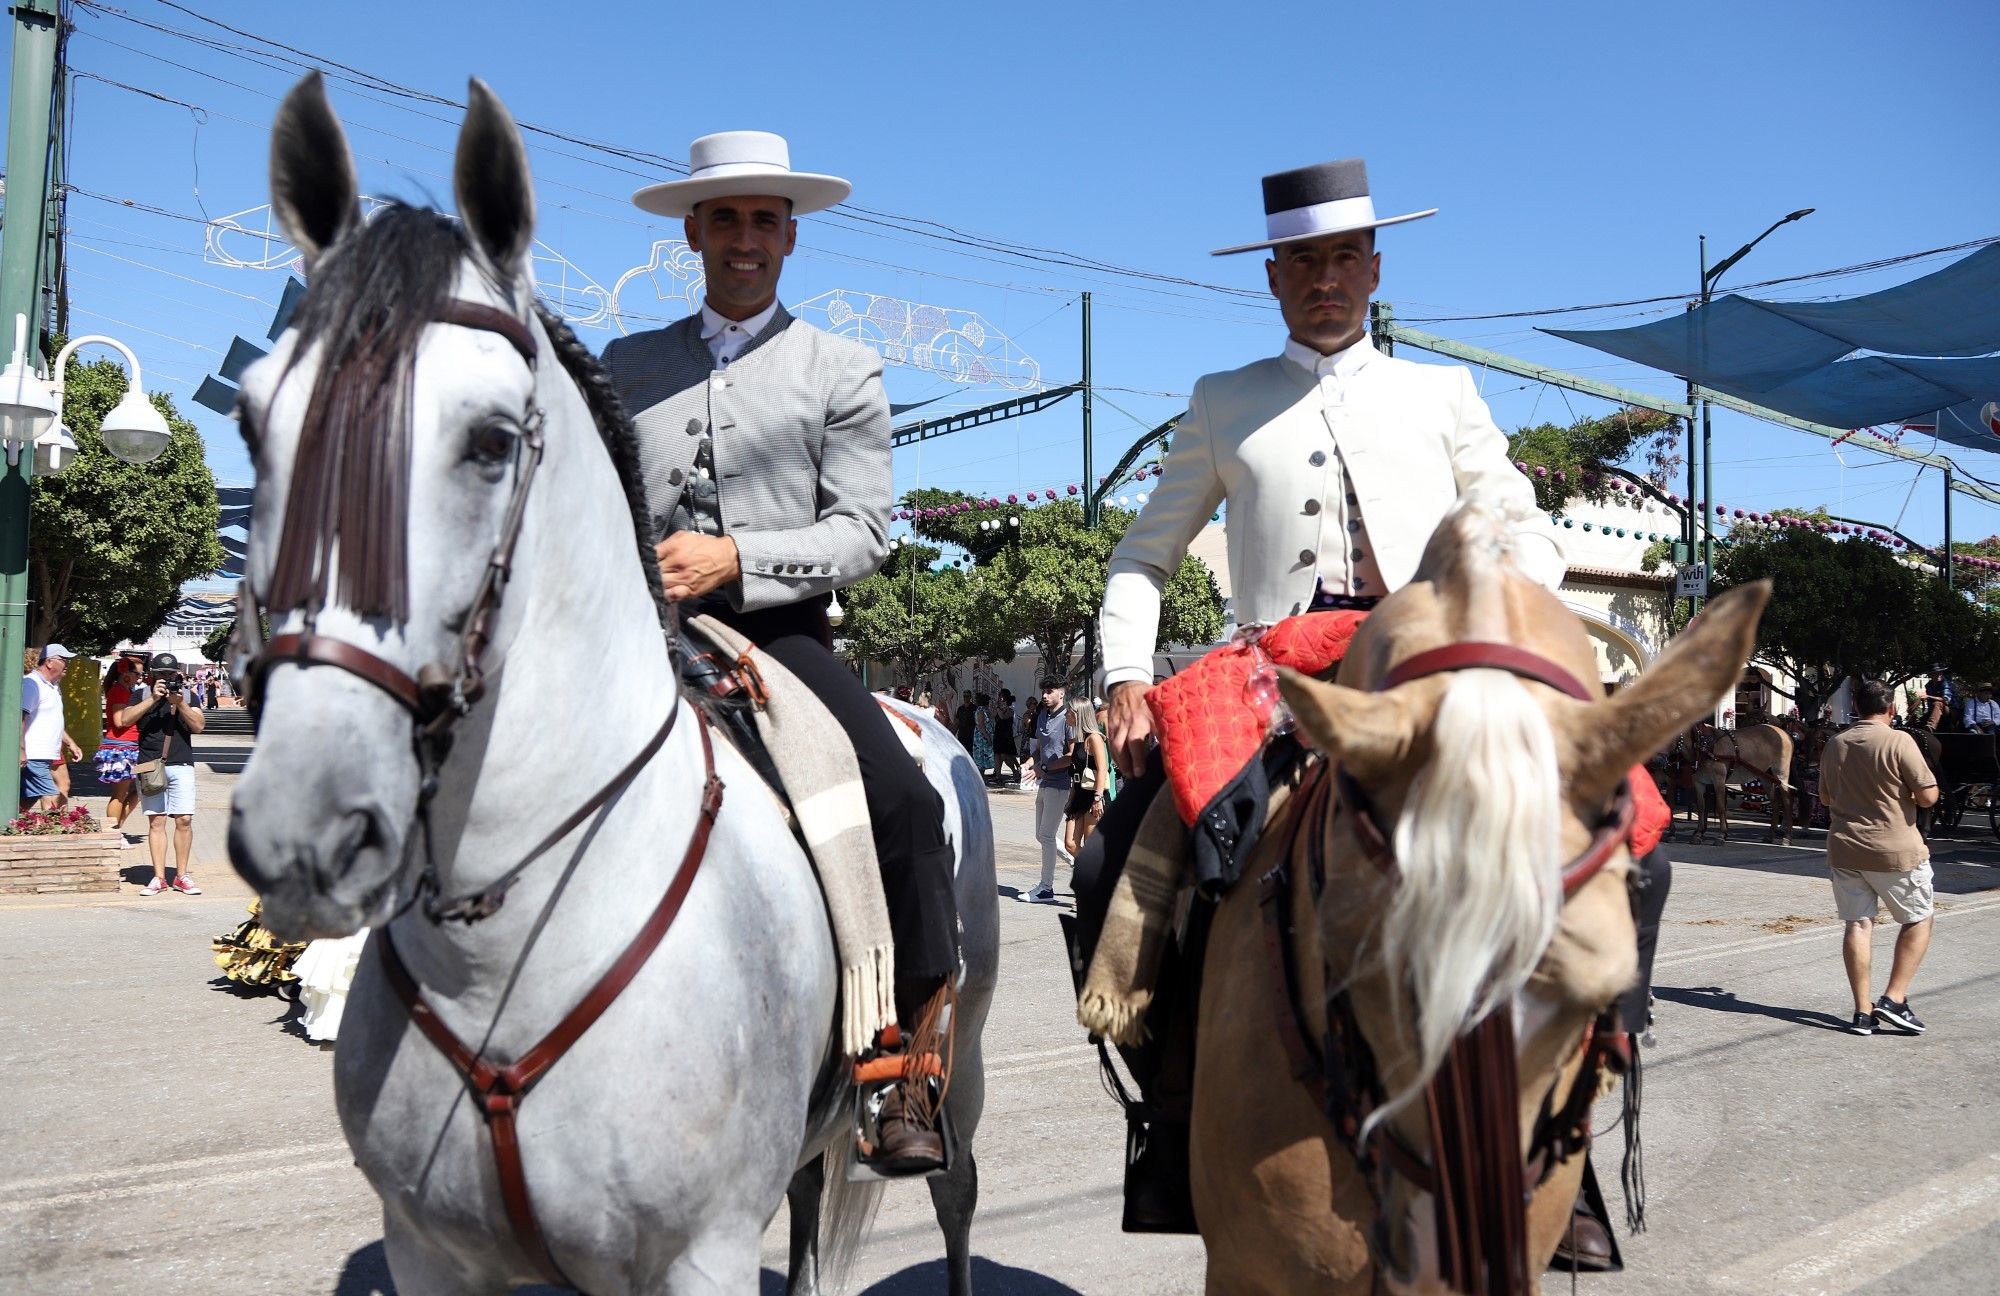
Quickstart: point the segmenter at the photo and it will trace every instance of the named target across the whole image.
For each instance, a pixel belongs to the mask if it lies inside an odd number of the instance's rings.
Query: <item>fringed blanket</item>
[[[1181,909],[1181,894],[1193,883],[1190,837],[1179,816],[1172,789],[1163,787],[1146,813],[1110,899],[1105,921],[1078,1003],[1078,1020],[1086,1029],[1122,1046],[1137,1046],[1146,1038],[1145,1021],[1161,960]],[[1275,818],[1288,799],[1292,785],[1285,782],[1271,789],[1266,818]]]
[[[791,673],[738,632],[705,615],[689,620],[689,626],[731,658],[749,657],[761,675],[770,700],[755,709],[756,725],[780,778],[819,877],[828,908],[840,965],[840,1030],[843,1051],[852,1058],[871,1048],[881,1030],[894,1021],[894,964],[892,935],[858,766],[849,740],[815,695]]]

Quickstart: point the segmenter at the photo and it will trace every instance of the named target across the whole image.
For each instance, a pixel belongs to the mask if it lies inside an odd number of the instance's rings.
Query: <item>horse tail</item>
[[[1421,1093],[1464,1028],[1496,1010],[1505,1011],[1540,960],[1558,925],[1562,897],[1558,840],[1561,819],[1561,783],[1553,732],[1537,701],[1514,677],[1494,669],[1469,669],[1451,676],[1432,728],[1434,759],[1417,774],[1394,831],[1401,878],[1382,928],[1382,952],[1399,1016],[1413,1003],[1416,1063],[1383,1075],[1393,1096],[1369,1118],[1371,1126]]]
[[[819,1255],[821,1276],[826,1290],[838,1292],[846,1288],[847,1280],[862,1245],[873,1226],[885,1186],[881,1181],[851,1181],[845,1173],[844,1158],[837,1147],[826,1153],[826,1169],[822,1201]]]

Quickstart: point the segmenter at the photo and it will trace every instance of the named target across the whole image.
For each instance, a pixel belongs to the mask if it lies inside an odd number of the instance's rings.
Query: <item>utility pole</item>
[[[1943,538],[1943,561],[1942,565],[1947,591],[1954,590],[1954,560],[1952,536],[1952,469],[1948,466],[1943,469],[1944,479]]]
[[[1094,475],[1091,293],[1085,290],[1081,295],[1082,360],[1081,366],[1082,428],[1082,489],[1085,527],[1087,531],[1095,530],[1098,524],[1099,508],[1096,479]],[[1083,686],[1086,696],[1091,693],[1096,666],[1097,639],[1095,618],[1088,618],[1084,630]]]
[[[15,315],[25,315],[30,322],[28,364],[33,365],[42,358],[41,333],[45,321],[43,293],[45,233],[50,209],[50,162],[57,145],[52,128],[52,104],[56,87],[59,26],[58,0],[16,0],[12,8],[12,61],[6,171],[8,198],[4,231],[0,231],[0,323],[11,336]],[[25,449],[0,478],[0,749],[19,752],[21,741],[21,681],[27,640],[29,491],[35,455]]]
[[[1700,494],[1702,586],[1705,594],[1712,580],[1713,517],[1712,508],[1712,461],[1710,447],[1711,423],[1711,407],[1705,396],[1701,403],[1701,437],[1700,444],[1702,489]],[[1701,305],[1705,308],[1711,300],[1711,277],[1707,266],[1705,234],[1700,236],[1701,288]],[[1702,363],[1707,363],[1706,332],[1707,315],[1704,311],[1698,318],[1703,341],[1700,350]]]
[[[1697,450],[1695,409],[1696,397],[1696,385],[1691,378],[1687,383],[1686,402],[1690,411],[1686,421],[1687,467],[1687,507],[1684,511],[1684,532],[1686,543],[1686,560],[1690,565],[1698,560],[1699,527],[1705,507],[1698,509],[1695,503],[1701,498],[1697,490],[1700,459]],[[1703,600],[1699,597],[1690,597],[1690,618],[1699,613]],[[1696,303],[1690,303],[1688,309],[1692,311],[1698,308]],[[1703,268],[1705,278],[1705,253]]]

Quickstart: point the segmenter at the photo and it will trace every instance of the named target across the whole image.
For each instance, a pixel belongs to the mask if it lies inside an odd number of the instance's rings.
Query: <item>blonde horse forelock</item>
[[[1559,855],[1560,783],[1554,736],[1544,713],[1519,679],[1496,669],[1471,669],[1452,675],[1430,731],[1434,758],[1417,774],[1393,834],[1400,875],[1381,933],[1381,950],[1399,1014],[1414,1009],[1415,1072],[1395,1067],[1384,1077],[1394,1091],[1370,1124],[1405,1105],[1429,1083],[1460,1032],[1513,999],[1554,937],[1562,901]]]

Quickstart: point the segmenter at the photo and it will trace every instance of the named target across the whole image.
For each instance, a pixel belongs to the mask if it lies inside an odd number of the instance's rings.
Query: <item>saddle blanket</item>
[[[840,1027],[843,1052],[854,1058],[873,1046],[880,1031],[895,1021],[893,938],[858,766],[850,741],[817,696],[790,672],[733,629],[705,615],[688,619],[688,627],[732,660],[748,660],[761,677],[767,698],[754,705],[755,726],[787,796],[825,897],[840,964]]]
[[[1342,659],[1367,612],[1363,609],[1310,612],[1278,622],[1254,637],[1245,636],[1214,651],[1146,693],[1175,805],[1184,824],[1194,825],[1205,808],[1244,768],[1264,744],[1275,692],[1260,697],[1252,692],[1260,671],[1270,664],[1286,666],[1310,675],[1322,675]]]

